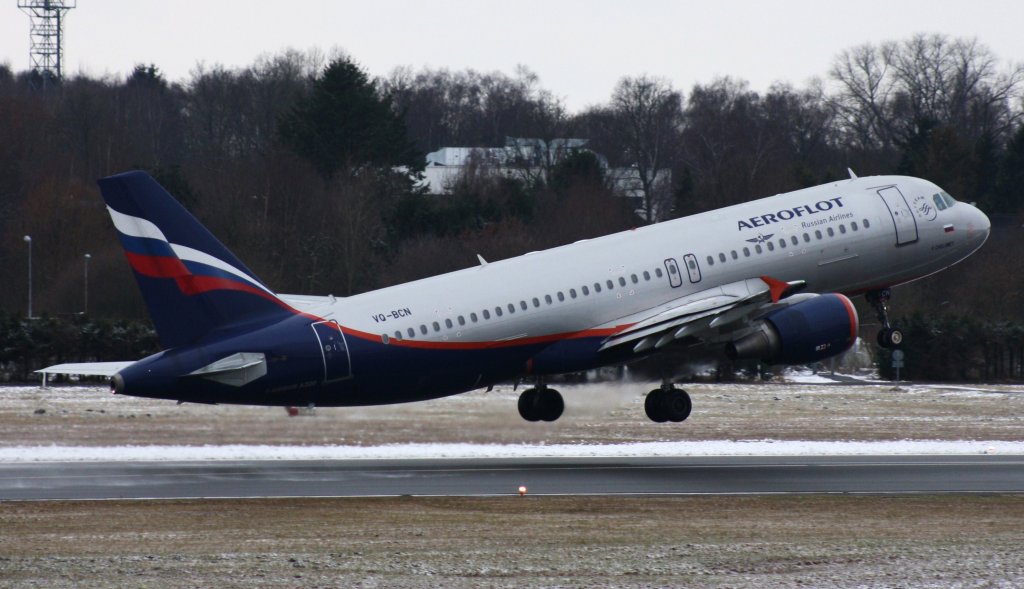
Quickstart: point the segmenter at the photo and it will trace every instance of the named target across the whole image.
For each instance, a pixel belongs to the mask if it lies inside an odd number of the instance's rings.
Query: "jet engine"
[[[858,335],[858,316],[852,303],[846,296],[836,293],[829,293],[774,311],[762,318],[753,331],[726,345],[726,354],[733,359],[757,358],[771,364],[802,364],[815,362],[840,354],[851,347]]]

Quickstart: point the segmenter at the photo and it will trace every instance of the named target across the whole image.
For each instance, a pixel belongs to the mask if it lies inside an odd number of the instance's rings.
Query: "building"
[[[468,167],[474,165],[487,167],[489,171],[528,182],[545,175],[546,171],[570,154],[582,150],[590,151],[586,146],[589,140],[576,138],[559,138],[548,141],[534,138],[517,138],[507,137],[505,147],[445,147],[427,154],[422,185],[429,194],[440,195],[450,193],[455,183]],[[600,154],[594,153],[604,170],[606,177],[615,191],[634,202],[639,215],[644,216],[646,212],[643,185],[637,167],[610,168],[606,158]],[[655,174],[654,185],[656,193],[669,193],[671,186],[671,170],[661,169]],[[654,218],[661,218],[656,210]],[[654,199],[659,203],[665,199]]]

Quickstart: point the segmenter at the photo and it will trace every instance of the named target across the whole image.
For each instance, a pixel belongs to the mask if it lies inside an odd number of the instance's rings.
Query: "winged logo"
[[[762,234],[758,234],[756,237],[745,240],[748,242],[757,244],[766,242],[772,238],[774,234],[770,234],[766,235]]]

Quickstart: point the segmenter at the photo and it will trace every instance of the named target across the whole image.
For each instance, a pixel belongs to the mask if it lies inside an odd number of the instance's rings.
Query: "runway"
[[[0,500],[154,499],[205,498],[420,496],[495,496],[516,494],[519,485],[526,486],[530,495],[634,495],[843,493],[848,494],[959,493],[1024,493],[1024,456],[918,456],[607,458],[472,459],[308,461],[0,463]]]

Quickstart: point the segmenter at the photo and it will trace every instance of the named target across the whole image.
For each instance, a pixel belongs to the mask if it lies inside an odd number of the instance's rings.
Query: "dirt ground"
[[[1024,585],[1024,496],[971,496],[925,497],[766,496],[625,498],[591,497],[318,499],[212,501],[0,503],[0,588],[373,587],[697,587],[746,589],[783,587],[1016,588]],[[562,443],[753,439],[808,440],[1019,440],[1024,438],[1024,386],[935,386],[760,384],[690,386],[696,411],[684,424],[653,424],[644,417],[642,401],[652,384],[561,386],[567,405],[565,416],[553,424],[527,424],[516,414],[516,393],[509,387],[409,405],[365,408],[317,408],[312,414],[289,418],[281,408],[186,405],[111,395],[104,387],[0,387],[0,447],[31,445],[224,444],[372,445],[409,442]]]
[[[1024,497],[773,497],[577,498],[528,496],[524,498],[393,498],[385,499],[0,503],[0,586],[7,588],[174,588],[399,587],[697,587],[766,589],[775,587],[1012,588],[1024,586]]]
[[[894,391],[892,385],[698,384],[687,387],[695,404],[693,414],[684,424],[653,424],[644,415],[642,399],[653,383],[558,386],[566,400],[566,413],[555,423],[527,423],[517,415],[517,394],[510,385],[421,403],[366,408],[318,408],[310,415],[289,418],[283,408],[196,405],[111,395],[104,386],[39,388],[34,386],[0,387],[0,446],[47,445],[185,445],[230,444],[375,445],[393,443],[610,443],[659,441],[761,439],[795,440],[1019,440],[1024,436],[1024,386],[904,386]]]

